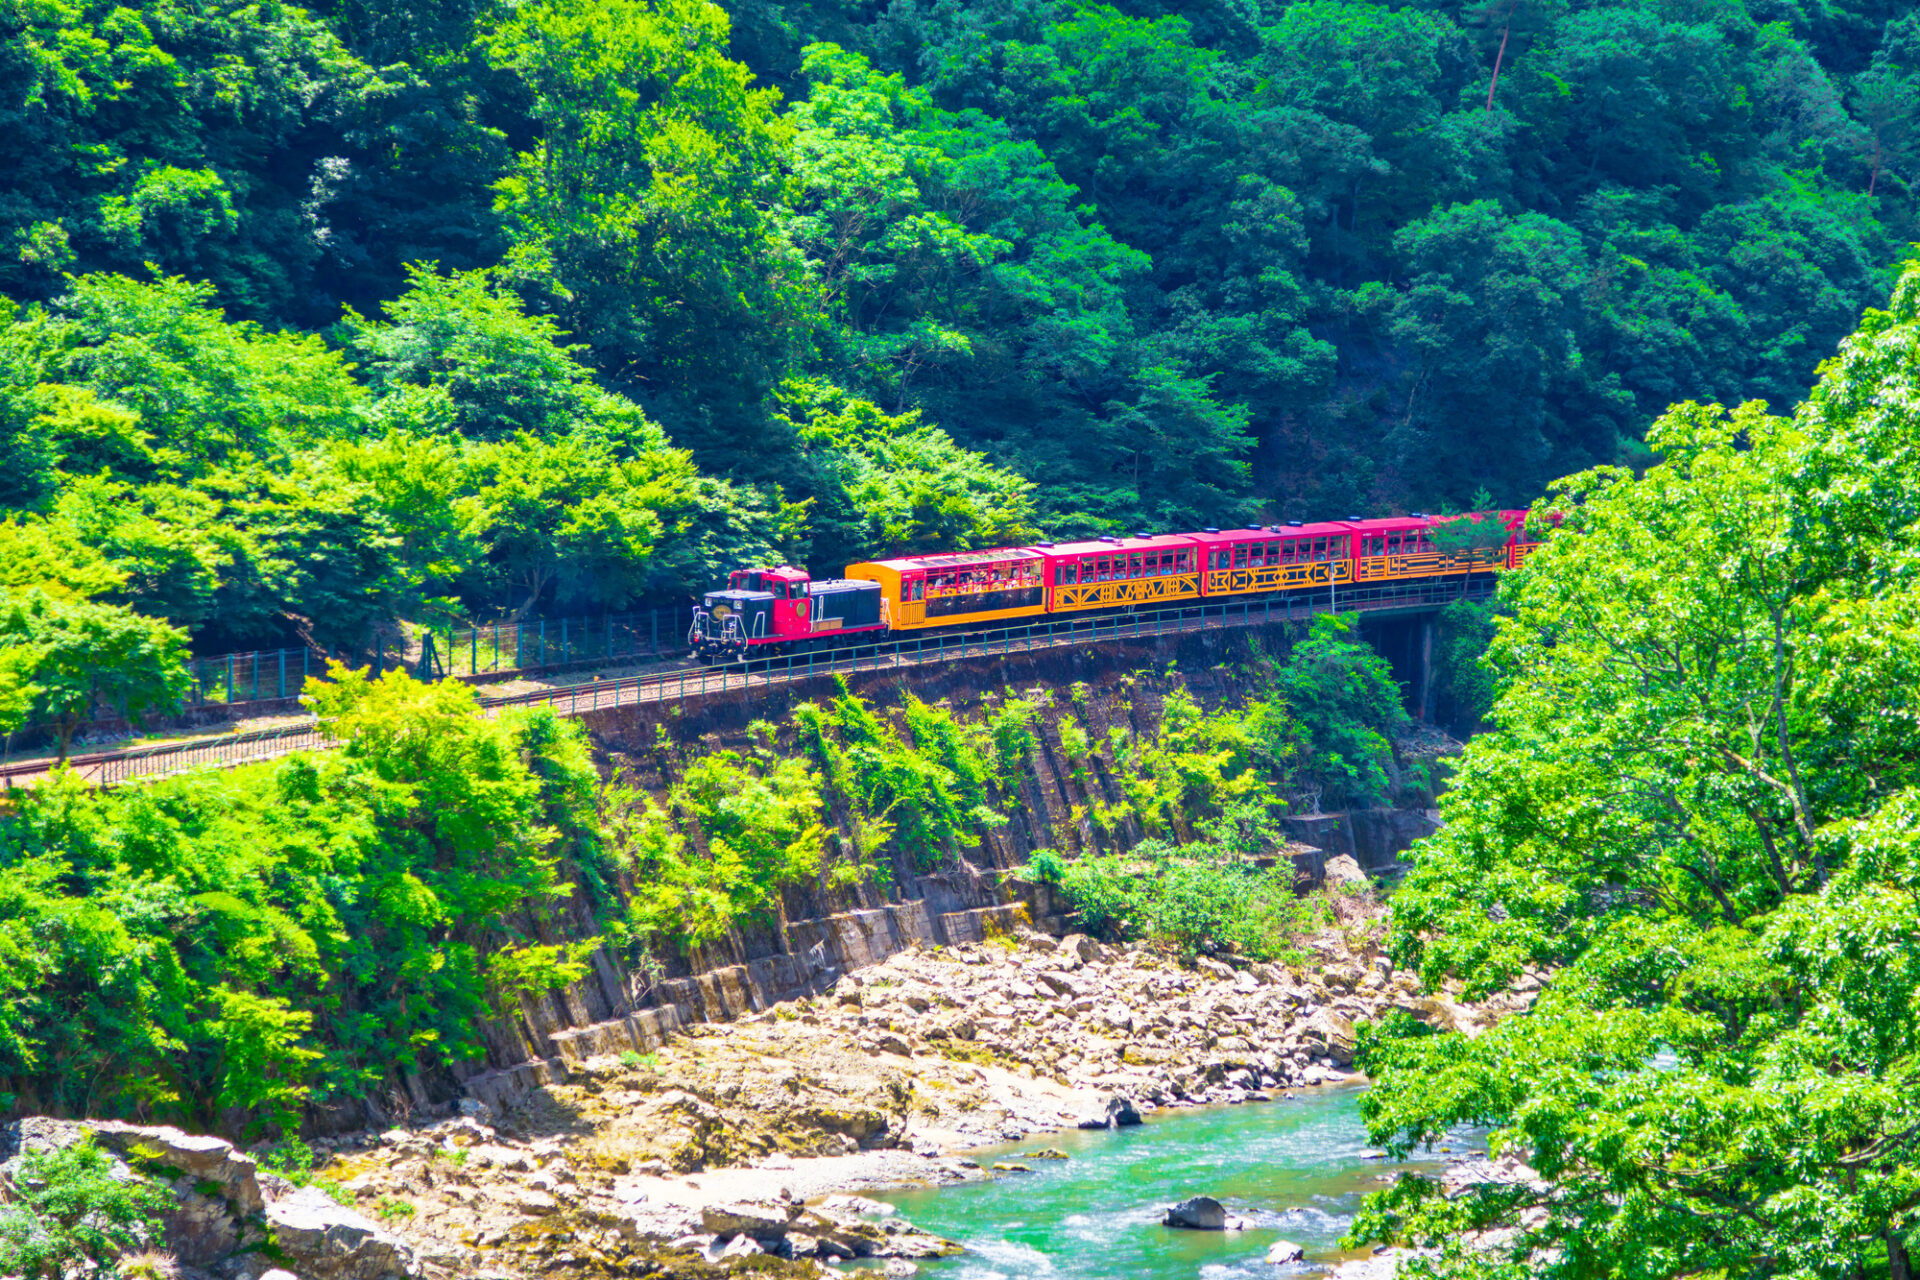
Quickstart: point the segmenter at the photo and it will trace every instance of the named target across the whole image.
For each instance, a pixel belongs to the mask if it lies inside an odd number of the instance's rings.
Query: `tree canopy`
[[[12,6],[0,25],[0,501],[47,540],[83,547],[123,579],[105,597],[187,628],[200,648],[294,640],[352,647],[395,619],[443,605],[481,616],[678,600],[731,554],[804,561],[819,571],[899,548],[1462,507],[1483,487],[1502,506],[1527,504],[1558,474],[1643,461],[1645,425],[1687,397],[1790,406],[1863,308],[1885,298],[1895,246],[1915,236],[1920,143],[1904,108],[1920,75],[1920,19],[1857,0],[1820,7],[1411,3],[911,2],[640,0],[382,8],[345,0],[273,10],[146,1]],[[503,527],[569,458],[622,473],[567,533]]]
[[[1367,1059],[1380,1084],[1363,1105],[1375,1137],[1403,1149],[1464,1123],[1491,1126],[1493,1147],[1519,1155],[1544,1180],[1438,1202],[1425,1179],[1408,1178],[1376,1200],[1367,1230],[1445,1244],[1439,1274],[1486,1274],[1459,1250],[1464,1229],[1517,1227],[1502,1275],[1907,1276],[1920,1215],[1920,935],[1912,927],[1920,874],[1920,738],[1912,712],[1920,590],[1914,547],[1920,430],[1914,395],[1920,324],[1920,266],[1908,268],[1888,310],[1871,313],[1791,417],[1761,406],[1677,406],[1649,433],[1658,461],[1642,475],[1604,467],[1563,480],[1543,503],[1565,516],[1561,533],[1505,581],[1491,659],[1502,683],[1490,732],[1468,746],[1440,833],[1422,845],[1394,911],[1395,953],[1434,982],[1458,977],[1469,994],[1500,989],[1528,970],[1549,975],[1535,1007],[1480,1038],[1383,1035]]]

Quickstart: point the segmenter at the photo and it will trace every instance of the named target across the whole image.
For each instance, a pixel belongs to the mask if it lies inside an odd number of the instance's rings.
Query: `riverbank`
[[[827,996],[786,1002],[733,1023],[696,1026],[655,1053],[591,1059],[498,1116],[484,1111],[430,1127],[337,1143],[323,1170],[364,1208],[383,1205],[430,1275],[529,1274],[571,1270],[620,1275],[627,1252],[674,1243],[712,1253],[745,1236],[755,1248],[815,1261],[849,1255],[924,1257],[940,1244],[898,1225],[880,1226],[842,1205],[836,1219],[799,1206],[836,1194],[993,1176],[964,1154],[971,1149],[1159,1110],[1207,1104],[1282,1105],[1286,1093],[1349,1079],[1355,1023],[1401,1009],[1435,1026],[1474,1031],[1528,1000],[1522,992],[1473,1009],[1428,992],[1377,955],[1379,908],[1364,896],[1346,895],[1343,923],[1310,940],[1305,964],[1234,967],[1202,957],[1192,970],[1138,946],[1110,949],[1080,935],[1060,940],[1032,933],[967,946],[912,950],[842,979]]]

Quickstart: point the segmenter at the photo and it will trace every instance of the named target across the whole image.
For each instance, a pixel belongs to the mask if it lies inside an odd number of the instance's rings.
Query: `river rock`
[[[1174,1228],[1201,1230],[1226,1230],[1227,1216],[1221,1203],[1211,1197],[1197,1196],[1170,1207],[1163,1214],[1162,1225]]]
[[[1085,1130],[1112,1129],[1140,1125],[1142,1120],[1135,1103],[1121,1095],[1113,1095],[1108,1100],[1104,1114],[1087,1118],[1078,1122],[1078,1128]]]
[[[732,1259],[748,1257],[764,1253],[765,1249],[750,1235],[743,1234],[732,1239],[718,1255],[718,1261],[723,1263]]]
[[[282,1258],[303,1280],[383,1280],[395,1276],[411,1277],[420,1274],[410,1247],[354,1210],[339,1205],[317,1187],[305,1187],[267,1206],[266,1215]]]
[[[1296,1243],[1282,1239],[1274,1242],[1269,1248],[1264,1258],[1268,1264],[1281,1265],[1302,1261],[1304,1257],[1304,1247]]]

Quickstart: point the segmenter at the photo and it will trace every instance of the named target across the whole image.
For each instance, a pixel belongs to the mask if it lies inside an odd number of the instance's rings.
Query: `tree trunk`
[[[1518,0],[1510,0],[1503,28],[1502,40],[1496,58],[1486,106],[1486,114],[1490,116],[1494,104],[1498,81],[1510,32],[1512,13]]]
[[[1886,1235],[1889,1267],[1889,1280],[1914,1280],[1911,1258],[1903,1240],[1890,1230]]]

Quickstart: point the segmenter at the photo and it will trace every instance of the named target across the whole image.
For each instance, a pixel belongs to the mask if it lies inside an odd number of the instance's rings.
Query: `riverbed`
[[[1366,1147],[1358,1109],[1361,1085],[1306,1090],[1296,1100],[1163,1111],[1135,1129],[1068,1133],[974,1153],[983,1165],[1017,1161],[1035,1170],[947,1188],[889,1193],[884,1198],[917,1226],[966,1245],[963,1256],[922,1264],[923,1275],[940,1280],[1026,1280],[1031,1277],[1098,1280],[1227,1280],[1317,1273],[1358,1253],[1338,1246],[1367,1192],[1379,1189],[1400,1169]],[[1159,1225],[1160,1212],[1171,1203],[1202,1193],[1222,1201],[1230,1215],[1248,1220],[1249,1230],[1222,1233],[1174,1230]],[[1306,1263],[1280,1268],[1264,1262],[1269,1246],[1282,1238],[1306,1247]],[[1050,1147],[1066,1153],[1068,1159],[1023,1159],[1021,1153]]]

